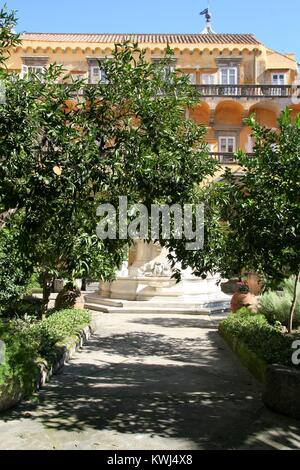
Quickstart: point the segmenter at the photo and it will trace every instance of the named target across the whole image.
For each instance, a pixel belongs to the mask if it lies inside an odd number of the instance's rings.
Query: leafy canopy
[[[123,259],[124,247],[130,240],[105,242],[95,239],[96,209],[100,202],[118,204],[118,196],[127,196],[130,203],[142,203],[148,206],[154,203],[193,203],[198,186],[204,178],[214,173],[217,164],[209,155],[204,139],[205,130],[185,118],[185,110],[200,99],[187,79],[171,72],[172,52],[168,52],[161,64],[151,64],[136,44],[125,43],[116,46],[113,56],[102,63],[108,83],[88,86],[82,81],[74,82],[55,63],[41,76],[33,76],[23,79],[10,75],[6,77],[7,100],[0,110],[0,140],[2,163],[0,171],[0,203],[4,211],[15,211],[22,218],[19,248],[48,279],[60,274],[70,278],[95,275],[110,279],[114,269]]]

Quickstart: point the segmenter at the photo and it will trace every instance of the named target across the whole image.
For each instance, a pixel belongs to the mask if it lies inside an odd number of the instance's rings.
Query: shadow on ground
[[[58,431],[84,431],[87,427],[100,431],[115,431],[122,434],[144,434],[172,439],[186,439],[195,447],[201,449],[253,449],[300,448],[300,423],[274,414],[265,409],[260,399],[261,387],[238,363],[216,332],[212,330],[198,338],[181,338],[146,332],[133,332],[108,336],[95,336],[88,344],[79,360],[71,362],[65,369],[63,374],[58,376],[40,393],[40,404],[24,403],[15,410],[1,417],[6,421],[15,420],[25,411],[33,413],[29,419],[41,422],[46,428]],[[160,326],[194,328],[194,321],[199,328],[198,320],[156,319],[150,319]],[[146,323],[145,318],[135,323]]]

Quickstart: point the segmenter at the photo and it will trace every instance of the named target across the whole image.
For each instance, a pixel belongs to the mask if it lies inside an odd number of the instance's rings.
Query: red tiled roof
[[[166,44],[168,43],[173,44],[248,44],[257,45],[262,44],[251,34],[94,34],[60,33],[25,33],[20,36],[24,40],[43,41],[66,42],[79,42],[102,43],[118,43],[127,40],[134,42],[143,43]]]

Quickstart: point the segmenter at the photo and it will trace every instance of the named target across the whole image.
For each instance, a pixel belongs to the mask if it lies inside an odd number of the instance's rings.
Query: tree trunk
[[[81,291],[84,291],[85,292],[87,288],[87,279],[85,278],[82,279]]]
[[[299,272],[296,276],[295,282],[294,289],[293,299],[290,311],[288,328],[288,332],[291,333],[293,329],[293,324],[296,306],[297,298],[297,292],[299,281],[300,274]]]
[[[50,298],[52,281],[48,278],[45,276],[43,279],[43,299],[42,312],[42,316],[43,318],[46,314],[48,310],[49,298]]]

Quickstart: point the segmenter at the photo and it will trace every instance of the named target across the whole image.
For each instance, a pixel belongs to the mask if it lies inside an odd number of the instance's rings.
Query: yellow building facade
[[[188,74],[192,86],[197,87],[202,97],[198,105],[193,109],[187,110],[187,116],[207,127],[207,141],[211,151],[222,164],[235,166],[233,153],[240,148],[248,153],[252,152],[253,145],[249,128],[243,124],[243,119],[253,114],[260,123],[271,128],[276,128],[280,112],[287,106],[291,109],[294,117],[300,112],[300,88],[298,80],[298,68],[296,58],[292,53],[282,54],[272,50],[261,43],[252,34],[215,34],[208,30],[201,34],[137,34],[129,35],[107,34],[69,34],[27,33],[22,35],[22,44],[12,49],[8,64],[9,70],[25,75],[29,70],[38,72],[53,62],[60,64],[75,78],[80,77],[88,79],[89,83],[95,83],[104,79],[101,69],[101,60],[112,55],[115,44],[128,40],[138,43],[146,52],[146,56],[149,61],[157,61],[163,58],[168,45],[174,50],[174,65],[179,73]]]

